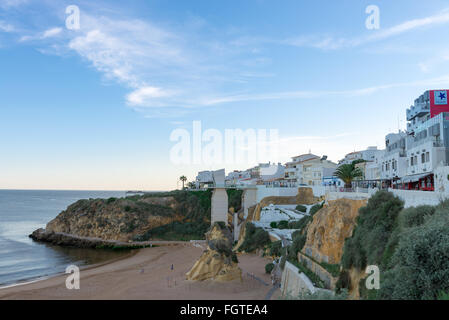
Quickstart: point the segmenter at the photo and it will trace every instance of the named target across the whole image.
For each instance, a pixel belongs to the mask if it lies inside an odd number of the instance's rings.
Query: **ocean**
[[[61,247],[35,242],[27,236],[39,228],[45,228],[46,223],[54,218],[71,203],[81,199],[119,197],[127,196],[125,192],[107,191],[58,191],[36,190],[0,190],[0,287],[33,280],[64,272],[67,266],[74,264],[79,266],[101,262],[116,258],[125,253],[116,252],[109,250],[83,249]]]

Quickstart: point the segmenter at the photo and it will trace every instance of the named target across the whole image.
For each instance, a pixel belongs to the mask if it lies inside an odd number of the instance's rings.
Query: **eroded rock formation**
[[[302,252],[319,262],[325,262],[333,264],[338,264],[342,256],[345,239],[351,236],[357,220],[359,208],[367,204],[367,200],[353,200],[345,198],[331,201],[315,214],[312,221],[308,227],[307,232],[307,240]]]
[[[186,275],[187,280],[201,281],[205,280],[224,281],[241,280],[241,270],[238,266],[235,254],[232,250],[233,241],[231,233],[227,227],[217,221],[206,234],[206,239],[208,247],[203,253],[199,259],[192,268]]]

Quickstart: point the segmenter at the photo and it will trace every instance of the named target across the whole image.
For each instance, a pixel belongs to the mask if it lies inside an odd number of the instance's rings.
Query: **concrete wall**
[[[436,192],[426,191],[402,190],[393,189],[389,189],[389,191],[396,195],[405,202],[404,205],[405,208],[422,205],[430,205],[434,206],[439,204],[443,200],[449,198],[449,194],[447,193]]]
[[[246,219],[248,215],[248,208],[257,204],[257,189],[244,189],[242,196],[242,204],[244,212],[244,218]]]
[[[315,294],[316,289],[313,285],[309,278],[302,273],[299,273],[299,269],[292,264],[286,261],[282,275],[281,286],[281,292],[283,296],[288,295],[294,297],[298,297],[299,293],[304,291],[308,291]]]
[[[326,288],[334,290],[335,289],[335,285],[338,279],[338,278],[334,277],[323,267],[319,264],[300,252],[298,254],[298,261],[306,264],[307,268],[314,272],[325,284]]]
[[[300,293],[308,291],[309,292],[314,293],[318,291],[324,291],[332,294],[333,292],[329,290],[314,287],[313,283],[310,280],[304,273],[300,272],[298,268],[292,264],[286,261],[284,269],[282,274],[281,287],[281,294],[284,296],[288,295],[293,298],[297,298]]]
[[[271,196],[296,196],[299,190],[295,187],[291,188],[277,187],[267,187],[264,185],[257,185],[257,194],[256,199],[257,203],[261,201],[263,198]]]
[[[228,225],[227,212],[228,214],[228,198],[226,190],[221,188],[219,189],[214,189],[213,192],[211,202],[211,223],[213,226],[214,222],[221,221],[225,222],[226,225]]]
[[[325,195],[326,191],[326,187],[321,185],[317,186],[301,186],[298,188],[311,188],[313,191],[313,195],[316,197],[320,197]]]
[[[326,193],[326,201],[333,200],[337,200],[343,198],[355,200],[359,200],[368,199],[370,198],[372,194],[374,194],[376,190],[372,192],[368,193],[354,192],[330,192]]]

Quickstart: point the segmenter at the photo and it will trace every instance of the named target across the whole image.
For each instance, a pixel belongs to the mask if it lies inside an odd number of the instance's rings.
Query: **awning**
[[[428,176],[432,174],[431,173],[427,173],[423,174],[419,174],[406,176],[400,179],[404,183],[412,182],[416,182],[423,178],[427,177]]]

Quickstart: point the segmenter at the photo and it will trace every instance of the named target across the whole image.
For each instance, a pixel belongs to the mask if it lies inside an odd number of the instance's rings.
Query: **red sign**
[[[431,119],[442,112],[449,112],[449,103],[448,94],[449,90],[430,90],[429,95],[430,93],[430,113]]]

